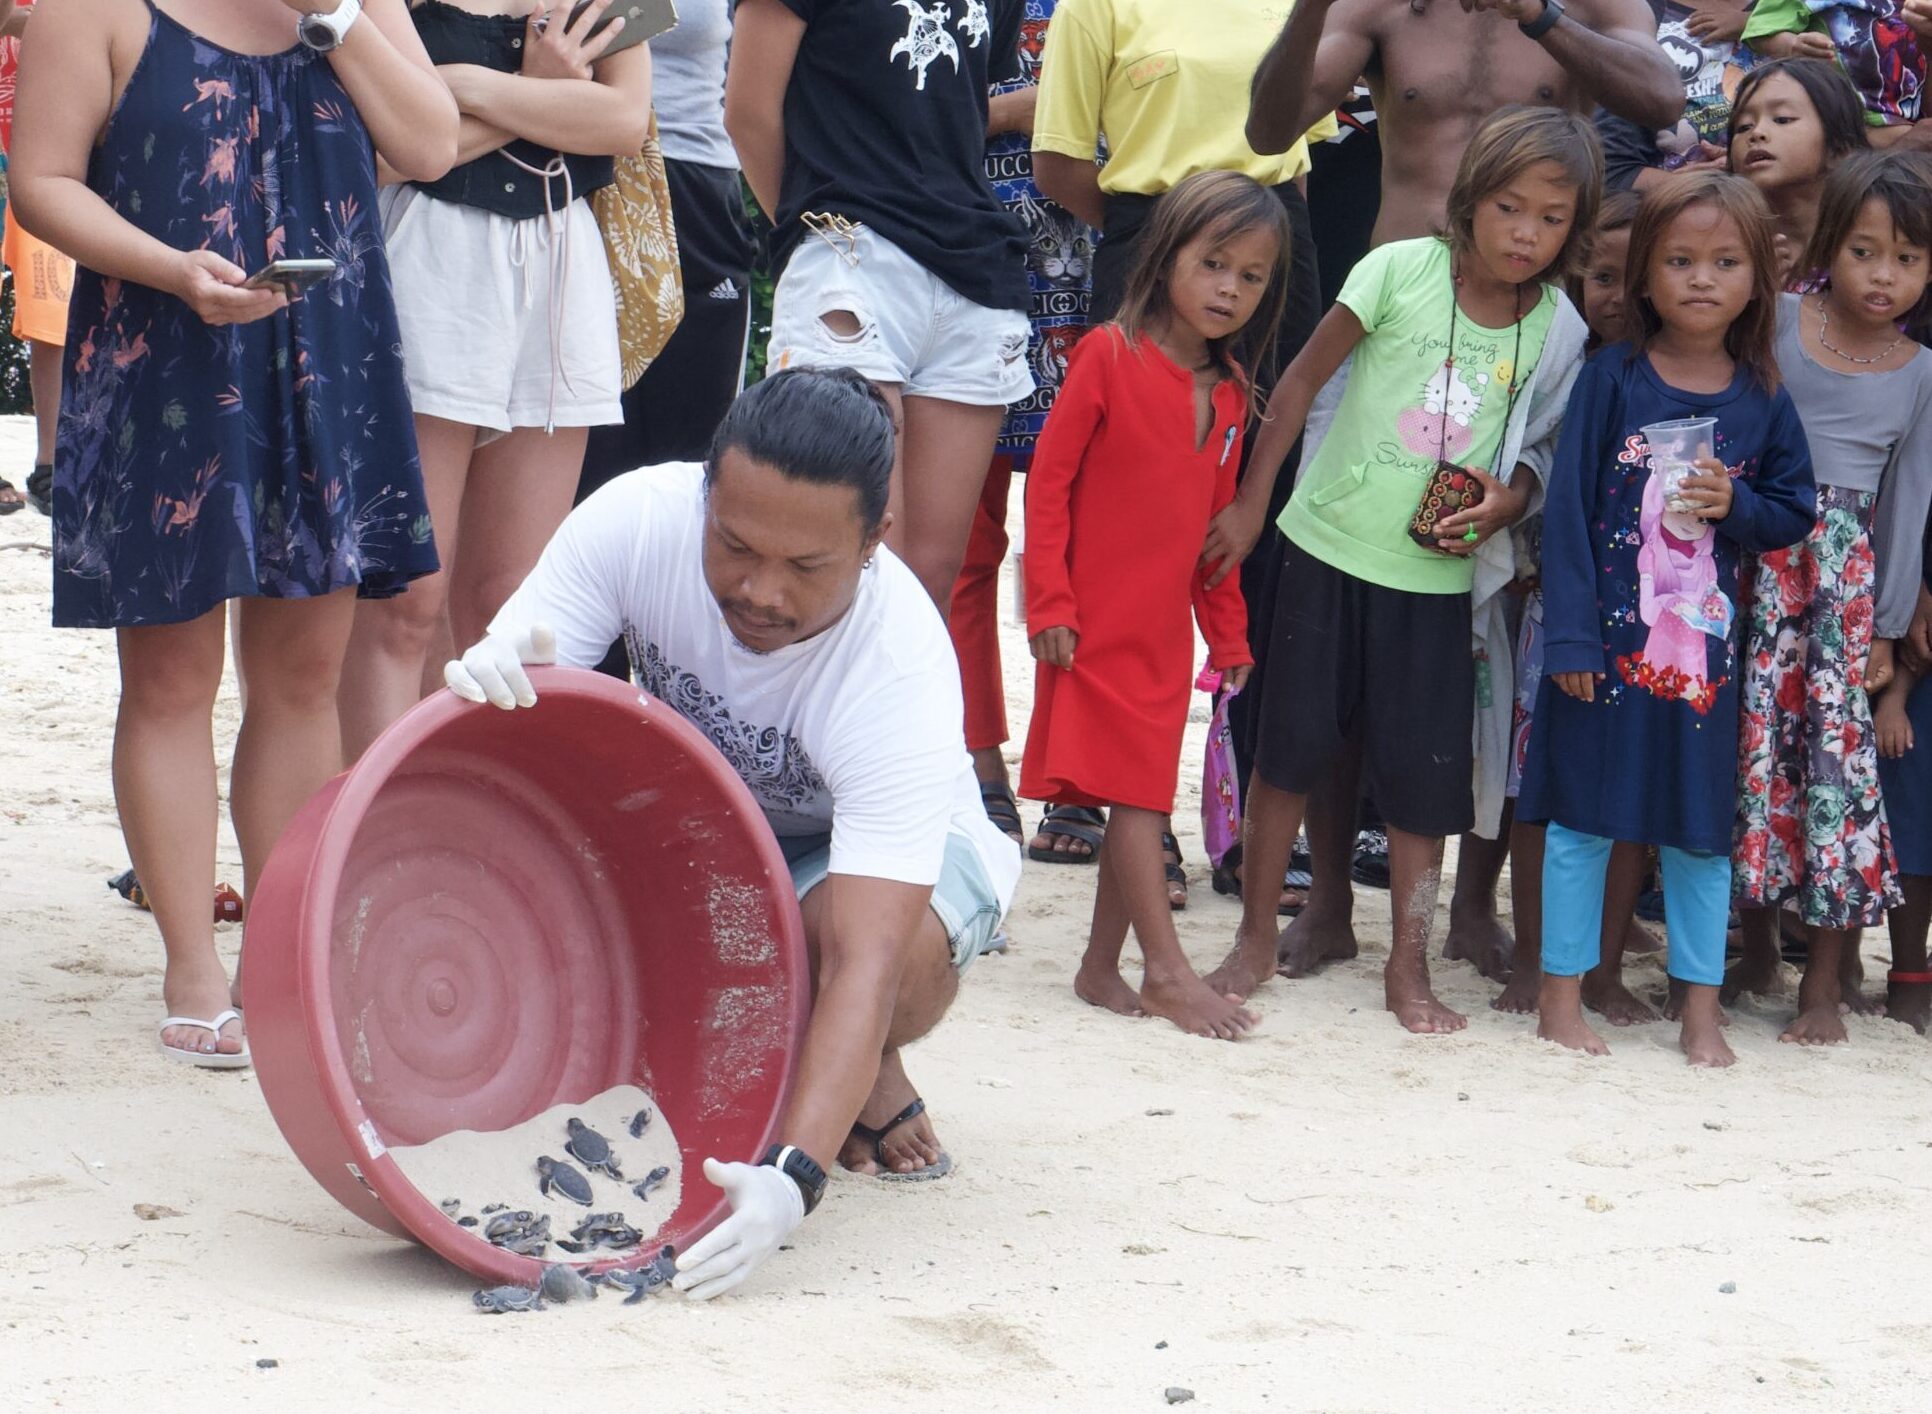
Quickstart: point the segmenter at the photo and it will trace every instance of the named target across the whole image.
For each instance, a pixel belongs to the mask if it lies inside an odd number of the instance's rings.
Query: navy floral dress
[[[209,249],[251,271],[276,258],[333,258],[336,274],[280,313],[250,324],[212,328],[172,294],[79,269],[70,306],[54,490],[54,623],[59,626],[124,627],[191,621],[231,597],[308,598],[355,584],[365,597],[385,597],[438,568],[403,375],[397,325],[377,217],[372,139],[327,61],[301,45],[267,57],[238,54],[202,39],[151,5],[149,42],[90,165],[87,184],[130,223],[176,249]]]

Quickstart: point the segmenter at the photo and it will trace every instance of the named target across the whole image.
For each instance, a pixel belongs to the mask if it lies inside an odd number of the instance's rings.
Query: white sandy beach
[[[1162,1408],[1169,1386],[1194,1390],[1199,1410],[1920,1410],[1932,1381],[1932,1124],[1932,1044],[1883,1019],[1852,1019],[1850,1045],[1816,1052],[1776,1044],[1782,1006],[1745,1005],[1730,1032],[1741,1063],[1728,1073],[1690,1072],[1667,1024],[1611,1035],[1614,1057],[1592,1063],[1535,1041],[1532,1022],[1487,1011],[1494,988],[1461,964],[1438,968],[1446,1000],[1473,1015],[1456,1037],[1409,1037],[1380,1009],[1387,895],[1359,895],[1362,960],[1259,993],[1260,1034],[1230,1046],[1087,1009],[1071,993],[1095,871],[1029,865],[1007,955],[977,965],[949,1022],[907,1056],[959,1171],[941,1185],[893,1186],[842,1176],[818,1213],[739,1296],[700,1307],[670,1297],[487,1319],[470,1307],[475,1280],[341,1211],[285,1148],[249,1073],[190,1072],[157,1053],[161,950],[152,922],[103,887],[125,863],[107,771],[117,678],[111,635],[49,629],[48,521],[28,510],[0,523],[0,1374],[0,1410],[721,1409],[1125,1410]],[[1181,936],[1204,967],[1224,952],[1237,909],[1210,892],[1198,845],[1198,724],[1177,814],[1197,876]],[[27,422],[4,420],[0,464],[19,483],[32,459]],[[1017,629],[1008,653],[1017,727],[1032,676]],[[237,725],[232,691],[217,718],[224,743]],[[239,857],[225,836],[222,876],[240,882]],[[1868,966],[1883,967],[1883,934],[1867,939]],[[1640,991],[1661,976],[1642,959]]]

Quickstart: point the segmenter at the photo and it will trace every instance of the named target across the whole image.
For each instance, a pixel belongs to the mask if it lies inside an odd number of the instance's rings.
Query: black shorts
[[[1431,839],[1464,832],[1473,826],[1473,726],[1475,682],[1469,594],[1418,594],[1386,588],[1352,577],[1290,542],[1285,549],[1258,719],[1257,772],[1269,786],[1304,796],[1324,782],[1346,746],[1360,742],[1364,781],[1390,827]]]

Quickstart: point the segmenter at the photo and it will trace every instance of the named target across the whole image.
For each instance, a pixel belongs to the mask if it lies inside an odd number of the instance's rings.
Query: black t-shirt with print
[[[1024,311],[1029,307],[1025,231],[998,200],[984,177],[988,85],[1014,75],[1025,0],[782,0],[806,25],[785,99],[786,155],[775,235],[775,262],[780,270],[801,238],[816,239],[801,224],[801,213],[832,213],[868,225],[964,297],[983,306]]]

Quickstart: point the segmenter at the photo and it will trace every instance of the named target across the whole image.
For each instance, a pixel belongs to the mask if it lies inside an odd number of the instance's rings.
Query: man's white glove
[[[676,1288],[694,1300],[707,1300],[735,1289],[790,1236],[805,1216],[803,1192],[793,1179],[773,1166],[723,1162],[707,1157],[704,1166],[705,1178],[725,1192],[733,1213],[728,1218],[677,1258]]]
[[[486,702],[505,710],[535,705],[537,697],[523,666],[527,664],[550,664],[556,661],[556,635],[550,627],[539,622],[513,639],[488,634],[457,659],[445,664],[445,684],[460,697],[476,703]]]

